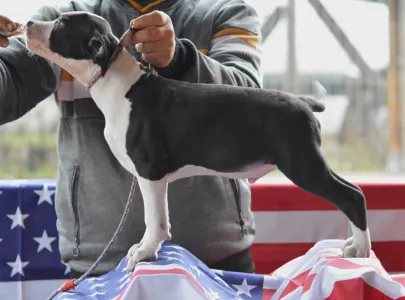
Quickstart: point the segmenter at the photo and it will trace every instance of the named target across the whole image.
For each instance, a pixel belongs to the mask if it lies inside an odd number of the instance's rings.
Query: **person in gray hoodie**
[[[54,94],[60,117],[58,137],[58,171],[55,200],[61,259],[71,267],[71,276],[76,278],[85,272],[97,258],[111,238],[122,215],[127,200],[132,177],[113,156],[103,136],[104,119],[85,87],[78,83],[70,74],[42,58],[29,55],[23,36],[0,40],[0,125],[20,118],[41,101]],[[114,34],[119,38],[128,28],[130,23],[141,30],[134,35],[131,41],[144,60],[152,65],[160,76],[191,82],[216,83],[258,88],[262,88],[262,77],[260,69],[260,22],[254,9],[242,0],[160,0],[156,1],[112,0],[76,0],[59,7],[44,6],[34,15],[33,20],[55,20],[62,12],[77,11],[88,11],[104,17],[111,25]],[[171,222],[172,241],[184,247],[212,268],[244,272],[254,272],[254,265],[249,249],[255,237],[255,226],[251,209],[251,195],[248,180],[232,180],[220,177],[197,176],[172,182],[169,186],[168,197]],[[145,228],[141,195],[137,189],[131,210],[118,239],[108,254],[94,271],[93,275],[103,274],[116,267],[132,245],[139,242],[143,235]],[[0,28],[5,30],[9,22],[12,30],[15,24],[5,17],[0,17]]]

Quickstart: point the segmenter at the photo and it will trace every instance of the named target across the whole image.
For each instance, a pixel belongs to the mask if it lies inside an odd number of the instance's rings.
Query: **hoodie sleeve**
[[[50,96],[57,89],[57,77],[60,72],[57,67],[46,60],[37,56],[30,54],[25,45],[25,37],[14,37],[10,39],[10,45],[6,48],[0,48],[0,125],[13,121],[21,117],[43,100]],[[61,11],[50,7],[43,7],[31,18],[35,20],[54,20],[60,15]],[[72,6],[66,6],[63,10],[67,11],[72,10]]]
[[[175,55],[170,65],[164,68],[155,68],[160,75],[170,78],[192,82],[228,84],[249,87],[262,87],[262,75],[260,70],[261,58],[261,43],[260,24],[258,16],[253,8],[241,0],[229,0],[218,10],[214,19],[212,40],[210,48],[205,54],[198,51],[194,44],[188,39],[176,38],[176,48]]]

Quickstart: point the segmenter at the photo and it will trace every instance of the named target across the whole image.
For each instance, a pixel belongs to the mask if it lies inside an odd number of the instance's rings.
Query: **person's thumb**
[[[5,33],[13,31],[18,26],[8,18],[4,16],[0,15],[0,33],[3,32]],[[5,36],[0,35],[0,47],[6,47],[9,45],[9,41],[7,37]]]
[[[0,29],[7,32],[12,31],[18,26],[8,18],[4,16],[0,15]]]

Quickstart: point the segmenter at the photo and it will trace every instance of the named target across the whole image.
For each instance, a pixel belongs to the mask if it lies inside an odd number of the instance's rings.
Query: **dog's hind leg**
[[[144,217],[146,228],[143,238],[139,243],[131,247],[127,255],[127,271],[130,272],[134,270],[136,264],[141,261],[157,259],[157,254],[163,242],[171,239],[169,217],[167,197],[167,182],[165,177],[163,180],[152,181],[138,176],[138,183],[144,202]]]
[[[360,187],[352,183],[351,183],[343,178],[337,174],[332,170],[330,170],[333,175],[334,176],[339,180],[349,186],[350,186],[355,189],[362,193],[363,193]]]
[[[331,172],[337,179],[341,181],[347,185],[352,187],[353,188],[357,190],[361,193],[363,194],[361,188],[356,185],[349,182],[343,178],[341,177],[332,170],[331,171]],[[345,249],[353,244],[353,237],[350,237],[346,242],[344,246]],[[352,226],[352,231],[354,231],[353,228]]]
[[[338,176],[330,169],[319,147],[312,143],[304,146],[296,147],[289,147],[290,151],[289,155],[284,155],[277,165],[280,170],[294,183],[301,188],[307,191],[317,195],[329,201],[341,210],[349,219],[352,231],[353,237],[347,240],[343,254],[344,257],[367,257],[370,255],[371,245],[369,231],[367,225],[366,207],[365,198],[360,188],[354,185],[349,183]]]

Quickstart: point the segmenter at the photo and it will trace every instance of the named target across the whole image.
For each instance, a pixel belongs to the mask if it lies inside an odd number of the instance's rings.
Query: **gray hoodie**
[[[104,118],[83,86],[65,71],[41,58],[29,56],[22,37],[12,38],[9,47],[0,50],[0,125],[18,119],[40,102],[54,93],[60,116],[58,139],[58,172],[56,198],[57,227],[59,234],[59,248],[63,261],[76,271],[84,273],[98,257],[112,236],[121,217],[128,197],[132,176],[124,170],[112,154],[103,136]],[[188,48],[187,55],[192,64],[183,74],[177,74],[180,80],[192,82],[219,83],[253,87],[261,87],[260,60],[260,25],[255,11],[241,0],[189,0],[153,2],[149,10],[142,10],[142,6],[132,0],[89,0],[85,1],[72,1],[64,7],[42,7],[33,19],[54,20],[61,12],[74,11],[88,11],[100,15],[109,21],[116,36],[120,37],[127,28],[130,21],[145,12],[156,9],[166,12],[172,20],[178,40]],[[186,248],[207,264],[211,264],[248,248],[253,242],[255,230],[250,204],[251,198],[249,186],[246,180],[232,180],[216,177],[193,177],[172,182],[169,186],[169,210],[171,223],[172,241]],[[143,201],[138,190],[133,205],[121,234],[109,253],[95,270],[94,274],[102,274],[115,267],[132,245],[139,242],[144,232]],[[162,76],[170,77],[170,73],[162,69]]]

